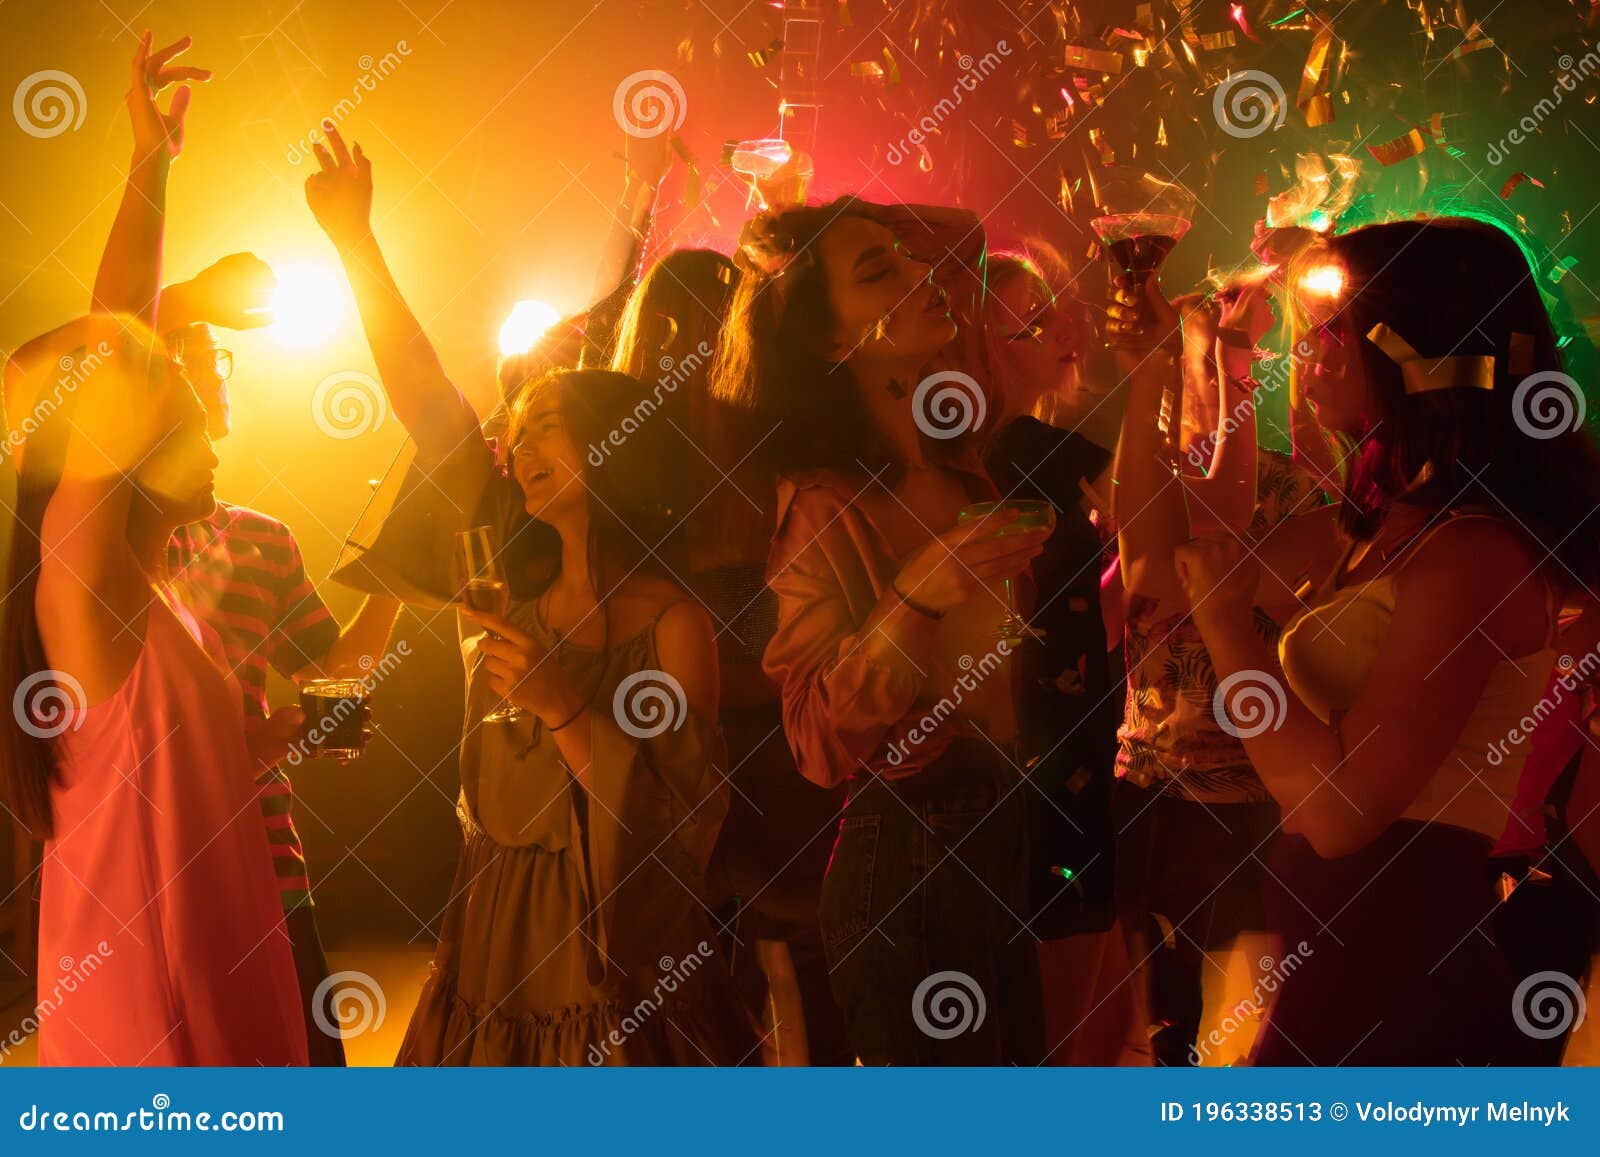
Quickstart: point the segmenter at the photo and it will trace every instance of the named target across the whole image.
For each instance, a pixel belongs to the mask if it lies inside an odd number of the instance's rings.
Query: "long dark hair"
[[[679,437],[660,410],[660,398],[635,378],[611,370],[554,370],[528,385],[509,417],[508,444],[514,447],[528,419],[542,410],[555,408],[567,435],[584,459],[583,482],[589,507],[589,539],[584,565],[602,597],[632,573],[650,573],[678,581],[686,566],[686,548],[682,531],[684,512],[663,480],[676,452],[672,441]],[[554,571],[542,583],[540,591],[555,579]]]
[[[1530,263],[1517,243],[1499,228],[1468,218],[1435,218],[1373,224],[1330,239],[1297,261],[1300,270],[1312,261],[1332,260],[1343,273],[1342,301],[1334,324],[1346,340],[1353,340],[1376,399],[1377,415],[1361,445],[1349,459],[1341,518],[1345,530],[1356,540],[1369,540],[1398,498],[1443,510],[1478,504],[1507,514],[1521,524],[1587,588],[1600,583],[1600,524],[1580,529],[1600,504],[1600,455],[1590,434],[1573,423],[1586,401],[1574,381],[1557,379],[1564,363]],[[1454,388],[1407,394],[1400,367],[1365,336],[1379,323],[1386,324],[1424,358],[1487,356],[1494,359],[1493,390]],[[1519,389],[1531,376],[1543,374],[1545,386]]]
[[[887,210],[852,196],[823,204],[792,207],[761,214],[746,225],[737,259],[742,274],[718,351],[712,386],[714,396],[748,410],[767,437],[762,445],[764,461],[775,472],[822,468],[847,473],[887,471],[892,478],[902,466],[865,408],[847,365],[826,359],[835,320],[817,244],[836,221],[851,216],[880,221]],[[954,457],[960,438],[929,444],[931,457]]]
[[[664,395],[664,410],[676,429],[678,455],[657,484],[671,489],[673,503],[686,514],[691,568],[697,572],[723,565],[747,565],[765,561],[773,517],[774,480],[756,463],[759,434],[751,414],[711,395],[713,363],[740,276],[732,259],[712,249],[687,248],[668,252],[651,267],[630,296],[620,319],[611,368],[638,378],[648,388]]]

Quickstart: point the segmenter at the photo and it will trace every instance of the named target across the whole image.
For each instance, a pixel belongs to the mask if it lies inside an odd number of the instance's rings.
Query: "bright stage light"
[[[523,300],[517,302],[499,331],[499,348],[502,356],[513,356],[525,353],[532,348],[548,329],[561,319],[557,309],[544,302],[535,300]]]
[[[1326,297],[1338,297],[1342,292],[1344,281],[1343,271],[1336,265],[1321,265],[1307,270],[1299,279],[1300,288],[1305,292]]]
[[[273,332],[287,346],[308,347],[325,341],[335,333],[346,312],[345,288],[342,279],[325,266],[310,264],[291,264],[276,269],[277,287],[272,300]]]

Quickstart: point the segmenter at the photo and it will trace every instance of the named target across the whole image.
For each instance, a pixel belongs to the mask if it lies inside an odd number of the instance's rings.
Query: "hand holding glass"
[[[499,535],[493,526],[479,526],[457,533],[455,559],[456,579],[462,603],[470,610],[502,617],[507,613],[510,603],[509,582],[499,559]],[[528,713],[509,703],[503,703],[482,718],[485,723],[512,722],[526,717]]]
[[[1041,530],[1052,533],[1056,525],[1056,510],[1049,501],[1015,499],[972,504],[958,511],[958,525],[967,525],[1002,510],[1016,510],[1017,517],[997,531],[995,537]],[[1017,611],[1013,579],[1006,578],[1003,583],[1007,614],[995,632],[996,639],[1016,641],[1028,638],[1042,639],[1045,632],[1029,625]]]

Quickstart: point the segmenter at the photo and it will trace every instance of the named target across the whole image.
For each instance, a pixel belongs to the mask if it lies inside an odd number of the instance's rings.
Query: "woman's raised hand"
[[[153,157],[174,158],[180,154],[184,140],[185,119],[191,96],[190,81],[209,81],[212,70],[171,63],[191,46],[192,40],[187,36],[158,50],[152,50],[152,34],[147,30],[142,36],[133,60],[131,82],[126,101],[134,133],[136,162]],[[166,112],[157,105],[160,91],[177,83]]]
[[[1148,350],[1181,342],[1182,323],[1176,310],[1160,289],[1156,275],[1152,274],[1143,285],[1135,285],[1126,277],[1118,277],[1108,309],[1105,329],[1107,340],[1128,349]]]
[[[312,147],[321,170],[311,174],[305,182],[305,193],[308,205],[319,224],[335,246],[344,249],[356,244],[370,233],[370,218],[373,188],[370,163],[358,143],[348,148],[336,127],[329,120],[322,123],[327,143],[313,143]]]
[[[1016,510],[1003,507],[987,516],[935,536],[906,563],[893,582],[899,594],[918,606],[943,614],[991,584],[1020,574],[1042,551],[1050,531],[1044,528],[1019,532],[1007,528],[1020,516]]]

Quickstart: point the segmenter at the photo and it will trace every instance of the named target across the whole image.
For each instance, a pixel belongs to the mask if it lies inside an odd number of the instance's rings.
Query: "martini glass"
[[[972,504],[962,508],[958,513],[958,525],[967,525],[1002,510],[1015,510],[1019,512],[1017,518],[996,532],[996,537],[1042,529],[1052,532],[1056,525],[1056,510],[1049,501],[1013,499]],[[1020,615],[1016,606],[1013,581],[1008,577],[1004,582],[1004,592],[1007,614],[995,631],[995,638],[1008,641],[1043,638],[1045,632],[1028,624]]]
[[[1092,189],[1099,214],[1090,223],[1111,266],[1113,281],[1137,290],[1159,269],[1170,252],[1190,229],[1196,201],[1193,195],[1181,185],[1139,170],[1120,166],[1110,166],[1092,178]]]
[[[1112,165],[1093,182],[1094,199],[1102,214],[1090,221],[1108,261],[1113,284],[1137,292],[1158,271],[1171,251],[1190,229],[1196,200],[1185,187],[1138,170]],[[1182,386],[1180,374],[1163,396],[1159,423],[1167,442],[1168,457],[1177,470],[1182,416]],[[1140,296],[1139,331],[1120,335],[1107,344],[1114,348],[1128,349],[1142,347],[1142,331],[1154,322]]]

